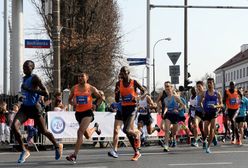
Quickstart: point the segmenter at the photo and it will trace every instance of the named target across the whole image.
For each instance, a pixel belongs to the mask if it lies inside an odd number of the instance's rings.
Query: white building
[[[230,81],[234,81],[236,85],[237,89],[239,87],[243,87],[243,89],[248,90],[248,44],[243,44],[241,47],[241,51],[229,60],[219,67],[214,71],[215,75],[215,77],[216,89],[222,92],[223,92],[223,88],[225,88],[229,86]]]

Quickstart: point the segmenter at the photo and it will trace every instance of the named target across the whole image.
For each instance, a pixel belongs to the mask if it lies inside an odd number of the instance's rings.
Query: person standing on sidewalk
[[[57,144],[54,137],[52,133],[47,130],[45,123],[45,121],[42,115],[42,108],[39,102],[40,98],[40,96],[48,96],[48,92],[47,89],[38,76],[32,73],[35,67],[34,61],[28,60],[24,62],[23,67],[23,71],[25,75],[23,78],[23,82],[21,86],[21,91],[23,99],[21,106],[15,117],[12,125],[12,129],[15,135],[15,137],[17,141],[20,145],[22,149],[21,155],[20,156],[18,160],[18,163],[23,163],[30,155],[29,151],[25,147],[19,130],[21,126],[24,122],[30,118],[35,120],[35,122],[39,128],[41,133],[47,137],[53,144],[55,147],[55,158],[56,160],[60,159],[62,155],[63,145],[64,144]]]

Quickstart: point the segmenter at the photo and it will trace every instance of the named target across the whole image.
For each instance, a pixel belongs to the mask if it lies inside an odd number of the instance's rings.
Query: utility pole
[[[188,15],[187,17],[188,13],[187,8],[184,8],[184,86],[185,88],[187,84],[186,83],[186,82],[188,78],[188,26],[187,28],[188,24],[187,26],[188,22]],[[187,4],[187,0],[184,0],[184,6],[188,6]]]
[[[3,57],[4,57],[3,65],[4,63],[3,78],[4,76],[3,81],[3,86],[4,90],[3,90],[5,95],[7,95],[8,85],[8,58],[7,60],[8,56],[8,0],[4,0],[4,25],[3,23],[4,27],[4,53]]]
[[[146,44],[147,42],[146,47],[146,57],[149,62],[148,66],[147,67],[147,90],[149,94],[151,90],[150,87],[150,0],[147,0],[147,27]]]
[[[52,33],[53,49],[54,51],[53,56],[54,70],[53,68],[54,88],[54,92],[60,92],[61,90],[61,71],[60,66],[61,68],[60,57],[60,34],[61,30],[60,21],[60,0],[53,0],[52,11],[52,20],[53,24]]]

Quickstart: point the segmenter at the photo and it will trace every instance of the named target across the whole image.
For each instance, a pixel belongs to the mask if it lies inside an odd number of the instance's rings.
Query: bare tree
[[[71,1],[61,0],[61,24],[62,28],[61,35],[61,84],[62,88],[70,87],[75,84],[77,79],[76,76],[81,72],[85,72],[89,74],[90,78],[90,82],[98,88],[104,90],[105,94],[109,95],[118,74],[117,73],[116,67],[120,66],[121,54],[120,42],[119,13],[117,2],[114,0],[69,0]],[[31,0],[36,7],[43,20],[48,35],[51,39],[52,17],[51,15],[45,15],[45,5],[44,0]],[[48,53],[38,57],[42,58],[47,77],[52,81],[51,67],[53,67],[52,54],[52,50]]]

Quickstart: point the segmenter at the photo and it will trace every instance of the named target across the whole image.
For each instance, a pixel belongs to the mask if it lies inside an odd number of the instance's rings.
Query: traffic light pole
[[[188,87],[187,86],[187,83],[186,83],[188,79],[188,29],[187,31],[188,25],[187,27],[188,20],[187,13],[188,15],[187,8],[184,8],[184,88]],[[187,6],[187,0],[184,0],[184,5]]]
[[[146,39],[147,37],[146,42],[146,57],[149,62],[148,61],[147,72],[147,90],[149,94],[151,90],[150,87],[150,0],[147,0],[147,34]]]

